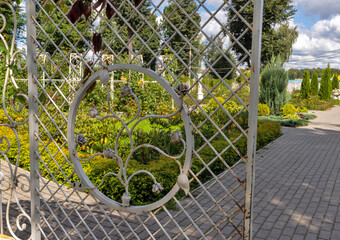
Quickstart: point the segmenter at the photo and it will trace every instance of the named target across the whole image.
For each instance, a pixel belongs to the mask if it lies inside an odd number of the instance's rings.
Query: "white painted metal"
[[[263,0],[258,0],[260,1],[255,1],[254,10],[253,34],[252,45],[252,62],[250,92],[249,122],[248,142],[247,155],[248,155],[246,167],[247,169],[247,180],[245,200],[245,239],[253,239],[253,228],[252,224],[253,220],[253,210],[254,206],[253,199],[255,184],[255,166],[257,131],[258,107],[259,91],[261,56],[262,27],[263,11]]]
[[[29,126],[30,160],[30,180],[31,202],[31,233],[32,239],[37,240],[41,239],[41,235],[39,227],[40,223],[40,215],[39,211],[40,205],[40,200],[39,193],[40,189],[39,174],[39,158],[37,153],[39,153],[39,144],[38,140],[36,136],[39,132],[37,119],[39,115],[38,110],[37,97],[38,99],[38,90],[36,78],[37,78],[37,66],[36,61],[37,57],[35,44],[34,40],[36,37],[36,30],[33,19],[36,17],[36,11],[35,4],[33,0],[26,0],[26,10],[27,32],[27,59],[28,81],[29,114]]]
[[[180,96],[173,87],[171,87],[167,81],[156,73],[149,69],[144,68],[137,65],[129,64],[108,65],[107,69],[100,70],[93,74],[78,91],[71,106],[68,121],[67,134],[69,150],[75,170],[85,188],[94,196],[103,203],[115,210],[133,213],[138,213],[149,212],[164,205],[174,197],[183,184],[190,184],[185,182],[187,178],[180,175],[187,175],[192,163],[192,154],[194,147],[194,141],[190,118],[189,118],[187,109],[183,102],[184,94]],[[159,83],[171,96],[177,107],[177,111],[169,115],[149,115],[142,117],[129,129],[128,125],[140,116],[140,107],[135,116],[130,121],[126,123],[114,113],[111,107],[110,110],[112,114],[101,118],[98,117],[97,110],[91,109],[94,119],[103,120],[109,117],[117,119],[125,125],[120,132],[124,129],[129,133],[131,144],[131,151],[123,168],[123,161],[114,152],[118,152],[117,147],[118,141],[116,141],[114,150],[109,158],[120,160],[122,164],[120,172],[122,173],[123,177],[113,173],[107,173],[115,176],[119,178],[126,189],[126,193],[128,196],[129,181],[134,174],[128,178],[127,171],[129,160],[135,150],[145,146],[156,150],[162,154],[171,158],[177,162],[180,168],[180,173],[178,182],[166,196],[160,200],[152,204],[141,206],[134,206],[124,205],[124,200],[121,204],[109,198],[99,191],[97,187],[90,181],[83,169],[81,162],[91,160],[89,159],[82,159],[78,156],[76,139],[75,132],[75,123],[78,110],[81,102],[87,91],[95,81],[100,80],[103,82],[103,77],[108,70],[108,73],[121,70],[137,71],[148,76]],[[184,152],[178,156],[169,156],[160,149],[154,146],[148,145],[140,146],[133,146],[132,134],[137,124],[143,120],[150,118],[170,118],[176,116],[178,112],[181,113],[185,129],[186,141],[178,141],[184,144]],[[154,180],[155,184],[159,184],[153,175],[146,170],[142,170],[138,173],[147,173]],[[185,154],[185,161],[183,166],[178,160]],[[129,94],[134,96],[139,106],[140,104],[137,96],[130,90]],[[93,156],[106,155],[105,151],[104,153],[99,153]],[[107,99],[110,106],[110,94],[107,95]],[[102,84],[108,85],[108,80]],[[109,93],[109,87],[106,85],[108,92]],[[184,181],[181,185],[181,180]],[[118,134],[117,139],[120,138]],[[104,181],[105,176],[102,177]]]
[[[174,1],[175,10],[167,16],[161,10],[169,4],[167,0],[150,1],[151,15],[144,16],[131,0],[122,0],[121,4],[129,7],[134,13],[126,18],[122,15],[121,6],[114,6],[111,1],[107,1],[108,5],[114,8],[116,17],[124,24],[120,27],[106,18],[105,14],[93,10],[91,18],[83,22],[85,28],[82,33],[67,17],[67,13],[61,5],[67,3],[69,7],[75,1],[48,1],[26,0],[27,31],[28,95],[19,94],[29,100],[30,177],[18,172],[20,156],[20,139],[15,127],[27,124],[28,118],[16,123],[11,117],[6,108],[6,86],[11,84],[18,89],[18,85],[8,68],[3,93],[3,109],[11,124],[0,125],[11,129],[17,139],[18,157],[14,167],[9,163],[7,151],[0,151],[1,159],[6,160],[11,174],[8,188],[0,172],[1,193],[8,191],[20,209],[16,228],[10,224],[11,211],[9,203],[6,212],[7,230],[17,239],[146,239],[252,239],[252,204],[255,175],[256,131],[261,42],[261,28],[263,0],[249,0],[244,6],[254,4],[254,24],[247,23],[242,16],[244,8],[237,11],[225,0],[213,12],[205,0],[195,0],[196,8],[190,13],[184,11],[182,0]],[[77,117],[82,109],[87,92],[95,81],[102,82],[108,94],[103,94],[110,115],[105,117],[99,116],[97,108],[90,109],[89,114],[95,120],[116,119],[124,126],[116,138],[125,132],[130,140],[131,151],[124,161],[117,155],[119,147],[116,142],[114,150],[106,149],[95,152],[90,159],[81,159],[77,151],[87,140],[80,132],[75,132]],[[179,164],[179,176],[172,176],[177,180],[164,197],[147,205],[135,206],[131,204],[131,196],[129,190],[131,178],[140,173],[148,174],[154,183],[150,193],[160,191],[163,187],[149,170],[144,169],[128,175],[127,167],[133,151],[142,147],[152,148]],[[183,123],[185,142],[179,130],[172,132],[171,138],[185,146],[180,156],[186,156],[181,163],[178,156],[171,156],[159,148],[149,144],[134,146],[132,133],[136,124],[150,117],[166,119],[175,115],[180,112]],[[151,78],[150,82],[162,88],[172,99],[177,111],[169,115],[154,115],[137,117],[141,110],[140,101],[129,85],[130,78],[136,72]],[[118,173],[108,172],[101,177],[116,176],[125,190],[118,202],[97,189],[103,182],[94,184],[85,173],[82,164],[100,155],[117,162],[120,167]],[[128,72],[127,84],[120,90],[123,96],[131,95],[139,107],[134,116],[126,123],[112,108],[115,90],[112,79],[113,72],[118,75],[124,71]],[[103,38],[103,50],[97,53],[86,36],[95,30],[99,32],[110,30],[112,39]],[[19,179],[30,183],[30,188],[25,187],[23,193],[30,191],[31,210],[29,215],[21,205],[16,191],[20,186]],[[243,20],[248,29],[237,38],[228,32],[228,24],[237,17]],[[15,35],[9,45],[1,33],[5,28],[0,26],[0,36],[10,54],[5,61],[12,64],[19,53],[14,52]],[[244,51],[244,56],[235,65],[225,54],[238,44]],[[223,57],[234,67],[223,77],[219,76],[214,66]],[[234,69],[245,80],[237,87],[229,86],[226,80]],[[253,32],[253,42],[251,54],[239,41],[248,30]],[[128,28],[142,47],[131,49],[131,41],[122,39],[122,32]],[[185,20],[178,28],[169,20],[176,11],[184,12]],[[208,48],[213,48],[221,55],[213,64],[204,57]],[[237,148],[237,142],[244,137],[248,137],[248,151],[245,157]],[[226,33],[230,42],[225,50],[216,44],[216,37]],[[243,128],[237,119],[245,110],[249,110],[249,128]],[[250,83],[251,92],[249,104],[245,103],[238,93]],[[190,38],[180,31],[187,23],[197,28],[197,32]],[[233,165],[228,163],[224,153],[232,150],[241,158]],[[246,77],[240,69],[251,56],[251,81]],[[226,7],[235,14],[232,18],[224,21],[216,17]],[[230,101],[236,101],[241,106],[236,114],[229,112],[225,105]],[[215,37],[207,34],[206,27],[213,22],[220,29]],[[161,30],[165,23],[173,27],[174,34],[166,39]],[[193,14],[202,12],[209,17],[199,25],[193,19]],[[171,43],[178,35],[184,43],[180,50],[175,51]],[[201,49],[192,42],[198,36],[207,40],[207,44]],[[143,39],[139,31],[147,26],[152,34],[151,39]],[[220,77],[210,86],[204,80],[211,72]],[[241,134],[231,140],[227,129],[232,125]],[[152,50],[150,42],[153,37],[159,39],[161,44],[160,49]],[[223,86],[227,95],[222,104],[217,97],[218,91]],[[141,24],[136,30],[131,24],[130,18],[140,16]],[[192,86],[180,84],[182,74],[188,74]],[[227,119],[224,123],[218,123],[214,117],[219,113],[225,114]],[[209,112],[205,105],[210,101],[215,101],[217,108]],[[151,24],[151,16],[163,17],[156,27]],[[113,52],[112,45],[116,42],[122,42],[122,50]],[[20,222],[25,217],[31,225],[31,232]],[[185,61],[180,55],[189,48],[189,62]],[[83,74],[85,67],[91,72],[86,82]],[[222,164],[223,171],[219,172],[213,169],[215,164]],[[157,73],[149,69],[153,62],[157,62]],[[0,135],[0,144],[8,142],[8,137]],[[181,188],[187,195],[182,198],[176,194]],[[62,36],[61,42],[54,42],[54,34]],[[142,50],[147,50],[152,59],[143,57]],[[68,32],[63,31],[62,23],[72,27]],[[183,69],[171,69],[174,63],[182,65]],[[48,34],[46,27],[49,22],[54,30]],[[191,168],[194,161],[203,167],[196,169]],[[69,39],[71,33],[80,37],[75,41]],[[164,47],[170,51],[171,57],[164,55]],[[85,51],[78,49],[81,40]],[[209,151],[209,159],[203,155],[204,151]],[[223,146],[216,146],[216,138],[220,141]],[[0,13],[0,17],[6,26],[5,17]],[[54,49],[50,55],[51,49],[46,49],[48,44]],[[26,237],[17,233],[27,231]],[[14,110],[19,113],[23,111],[22,107]],[[70,48],[65,50],[62,44],[67,44]],[[86,56],[91,56],[92,66]],[[98,19],[99,25],[91,24]],[[77,64],[73,64],[73,59],[78,59]],[[126,59],[124,51],[131,57]],[[196,120],[197,115],[201,117],[201,121]],[[46,41],[41,41],[40,37],[45,37]],[[195,146],[194,141],[202,142]],[[208,181],[201,176],[207,176]]]

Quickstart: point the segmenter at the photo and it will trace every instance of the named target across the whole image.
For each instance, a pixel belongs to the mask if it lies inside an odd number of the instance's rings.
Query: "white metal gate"
[[[262,9],[263,1],[151,0],[75,0],[26,0],[26,24],[27,55],[15,51],[16,25],[17,19],[13,20],[12,39],[6,39],[6,15],[1,13],[0,37],[7,51],[1,50],[8,67],[3,88],[3,111],[6,119],[0,124],[1,192],[1,232],[19,239],[252,239],[252,195],[254,183],[254,166],[256,143]],[[15,66],[20,55],[27,64],[27,81],[19,81],[16,71],[26,71],[22,65]],[[238,20],[241,34],[231,34],[231,25]],[[241,44],[247,36],[252,36],[251,51]],[[18,14],[8,1],[0,0],[14,15]],[[236,71],[238,82],[229,80]],[[246,21],[252,13],[254,17],[252,24]],[[249,76],[244,69],[250,63]],[[29,173],[21,169],[29,169]]]

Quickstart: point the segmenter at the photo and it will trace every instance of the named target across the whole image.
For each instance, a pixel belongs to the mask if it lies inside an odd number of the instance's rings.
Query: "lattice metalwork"
[[[260,40],[262,15],[262,1],[243,1],[243,6],[237,7],[230,1],[182,0],[134,0],[101,0],[97,1],[85,0],[67,1],[43,0],[26,0],[27,24],[27,44],[30,156],[30,194],[22,194],[22,200],[30,201],[31,210],[25,212],[32,229],[19,227],[13,235],[26,239],[98,239],[251,239],[251,227],[252,189],[254,181],[253,163],[256,149],[256,138]],[[244,30],[238,37],[230,33],[230,24],[238,19]],[[249,33],[253,34],[252,51],[242,45],[243,38]],[[253,23],[245,21],[251,12],[255,15]],[[236,54],[233,49],[237,46],[244,54]],[[238,82],[230,81],[237,75]],[[247,73],[247,63],[251,65]],[[0,152],[5,157],[7,152]]]

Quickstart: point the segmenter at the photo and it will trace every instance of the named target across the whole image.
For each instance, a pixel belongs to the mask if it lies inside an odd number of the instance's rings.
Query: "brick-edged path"
[[[254,221],[254,239],[304,239],[308,240],[319,239],[325,239],[340,240],[340,105],[324,112],[314,112],[319,117],[312,121],[309,126],[301,128],[283,128],[284,135],[257,153],[256,170]]]

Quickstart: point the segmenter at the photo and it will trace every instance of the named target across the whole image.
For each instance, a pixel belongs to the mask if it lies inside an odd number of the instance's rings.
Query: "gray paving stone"
[[[319,118],[312,120],[309,126],[301,128],[283,128],[284,135],[275,141],[264,151],[260,151],[261,158],[256,159],[256,178],[261,180],[261,184],[255,186],[255,222],[267,230],[271,226],[283,231],[279,239],[340,239],[337,229],[340,229],[340,213],[339,209],[340,193],[340,156],[339,152],[340,132],[340,118],[336,117],[340,114],[340,106],[335,106],[332,110],[321,112],[316,112]],[[261,211],[256,211],[258,203],[261,207]],[[265,239],[275,239],[270,235]]]

